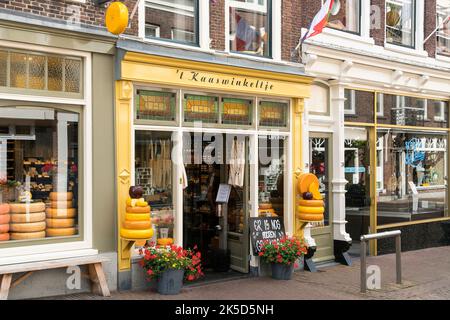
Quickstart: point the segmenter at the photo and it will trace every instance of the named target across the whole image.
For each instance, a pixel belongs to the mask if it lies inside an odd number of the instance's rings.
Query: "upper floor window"
[[[271,10],[272,0],[229,0],[229,31],[230,51],[267,57],[271,57]]]
[[[437,34],[437,53],[439,54],[450,55],[450,19],[448,19],[450,12],[450,0],[437,0],[437,25],[438,29]]]
[[[386,0],[386,42],[407,47],[415,47],[415,16],[416,0]]]
[[[177,42],[198,45],[198,15],[199,10],[198,8],[199,0],[145,0],[145,38],[157,38]]]
[[[329,21],[327,26],[331,28],[353,33],[360,34],[361,8],[361,0],[335,0],[330,14]]]

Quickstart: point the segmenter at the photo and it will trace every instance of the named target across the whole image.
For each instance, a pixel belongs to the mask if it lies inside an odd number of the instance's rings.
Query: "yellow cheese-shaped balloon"
[[[322,200],[323,198],[321,194],[320,193],[319,188],[319,184],[315,182],[313,183],[311,183],[308,189],[309,192],[312,193],[314,201],[315,200]]]
[[[324,218],[322,214],[301,213],[300,213],[297,213],[297,216],[300,220],[308,222],[313,222],[322,221]]]
[[[150,221],[151,218],[149,213],[128,213],[125,215],[125,219],[129,221]]]
[[[129,14],[128,9],[124,3],[118,2],[111,3],[106,11],[105,19],[107,30],[111,33],[117,35],[122,34],[125,30],[128,25],[129,18]]]
[[[301,213],[318,214],[323,214],[325,210],[324,211],[324,207],[312,207],[298,206],[298,212]]]

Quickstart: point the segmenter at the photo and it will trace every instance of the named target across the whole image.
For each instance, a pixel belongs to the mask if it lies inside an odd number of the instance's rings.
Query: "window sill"
[[[231,57],[239,58],[243,58],[248,60],[268,62],[274,62],[281,63],[284,61],[268,57],[264,57],[256,55],[245,54],[241,54],[236,52],[231,52],[223,51],[225,52],[220,52],[218,53],[222,53]]]
[[[198,45],[194,44],[186,44],[180,43],[161,40],[155,39],[143,38],[141,37],[138,39],[145,43],[160,45],[161,46],[175,48],[184,49],[192,51],[204,52],[209,53],[213,53],[216,51],[215,50],[208,48],[203,48]],[[137,38],[124,36],[124,38],[134,40]]]
[[[450,55],[436,54],[436,60],[439,61],[443,62],[450,63]]]
[[[370,37],[364,37],[364,36],[353,33],[338,30],[326,27],[323,31],[323,34],[328,36],[332,36],[338,38],[346,39],[358,42],[365,44],[374,45],[375,43],[374,39]]]
[[[416,49],[412,48],[403,47],[401,46],[388,43],[385,43],[385,50],[393,52],[405,54],[412,55],[419,57],[428,57],[428,55],[427,51],[423,50]]]

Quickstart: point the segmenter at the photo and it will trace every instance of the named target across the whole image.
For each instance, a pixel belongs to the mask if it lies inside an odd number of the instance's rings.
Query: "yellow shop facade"
[[[202,253],[205,268],[214,272],[232,271],[240,273],[261,273],[258,259],[251,254],[248,222],[248,218],[258,216],[263,206],[275,215],[283,217],[285,232],[295,234],[295,180],[304,167],[302,160],[302,135],[304,99],[309,97],[311,79],[305,76],[301,68],[269,62],[257,62],[241,58],[224,57],[174,48],[161,50],[152,45],[120,40],[117,45],[115,112],[115,124],[117,207],[117,231],[121,228],[126,212],[126,202],[130,186],[142,186],[145,200],[151,205],[151,215],[154,232],[153,241],[167,238],[184,247],[197,246]],[[137,279],[144,276],[134,258],[139,241],[121,238],[118,234],[118,247],[119,289],[135,288],[145,282]],[[220,190],[232,180],[230,159],[234,156],[242,160],[241,175],[228,192],[227,203],[218,202]]]

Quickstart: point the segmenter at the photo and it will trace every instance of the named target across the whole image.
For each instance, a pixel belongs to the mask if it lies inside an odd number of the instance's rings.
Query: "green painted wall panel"
[[[116,251],[117,244],[116,237],[117,237],[115,195],[115,178],[114,131],[114,81],[113,77],[114,71],[114,57],[100,54],[93,54],[93,89],[92,93],[93,109],[93,193],[93,243],[95,248],[103,252],[110,251]]]

